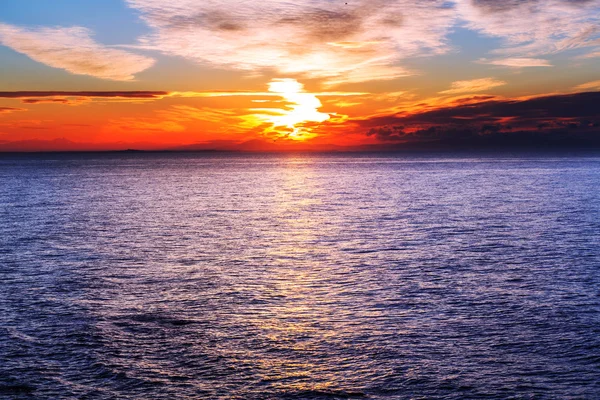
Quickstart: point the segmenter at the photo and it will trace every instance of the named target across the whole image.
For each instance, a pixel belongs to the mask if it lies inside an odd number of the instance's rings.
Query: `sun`
[[[320,123],[326,121],[330,118],[330,114],[324,113],[318,111],[322,104],[316,95],[304,91],[304,85],[294,79],[274,79],[269,84],[269,92],[280,95],[288,104],[286,109],[277,109],[275,115],[264,115],[264,119],[273,124],[273,131],[282,131],[285,137],[295,140],[307,140],[317,135],[307,127],[305,123],[312,122]]]

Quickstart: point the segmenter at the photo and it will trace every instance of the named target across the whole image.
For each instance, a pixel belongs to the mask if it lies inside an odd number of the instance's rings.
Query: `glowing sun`
[[[269,92],[281,95],[285,101],[289,103],[285,109],[279,109],[276,115],[265,115],[265,120],[273,124],[274,131],[283,127],[288,132],[285,136],[291,139],[298,140],[305,140],[316,136],[305,124],[309,122],[314,122],[318,123],[326,121],[330,118],[329,114],[317,111],[322,105],[321,101],[313,94],[305,92],[303,85],[294,79],[274,79],[269,84]]]

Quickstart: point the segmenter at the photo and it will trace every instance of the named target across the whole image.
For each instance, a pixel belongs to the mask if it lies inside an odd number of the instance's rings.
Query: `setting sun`
[[[284,107],[275,109],[261,109],[258,111],[267,111],[267,113],[259,115],[263,120],[272,124],[272,130],[281,134],[281,137],[286,137],[295,140],[305,140],[317,136],[306,124],[311,122],[318,123],[324,122],[330,118],[329,114],[317,111],[322,105],[321,101],[314,94],[310,93],[304,92],[304,86],[295,79],[274,79],[269,84],[269,92],[280,95],[284,99],[286,103]]]

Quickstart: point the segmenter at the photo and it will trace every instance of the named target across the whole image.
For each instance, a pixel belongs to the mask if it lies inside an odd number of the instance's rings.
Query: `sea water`
[[[286,154],[278,155],[143,153],[6,155],[0,157],[0,398],[15,399],[496,399],[598,399],[600,389],[600,156],[547,154],[418,154]]]

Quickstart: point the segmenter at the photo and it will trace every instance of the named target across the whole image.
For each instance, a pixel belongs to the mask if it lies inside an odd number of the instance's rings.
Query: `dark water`
[[[0,399],[316,399],[359,398],[374,399],[599,399],[600,391],[600,156],[389,156],[381,155],[279,156],[131,154],[127,155],[1,156],[0,165]]]

